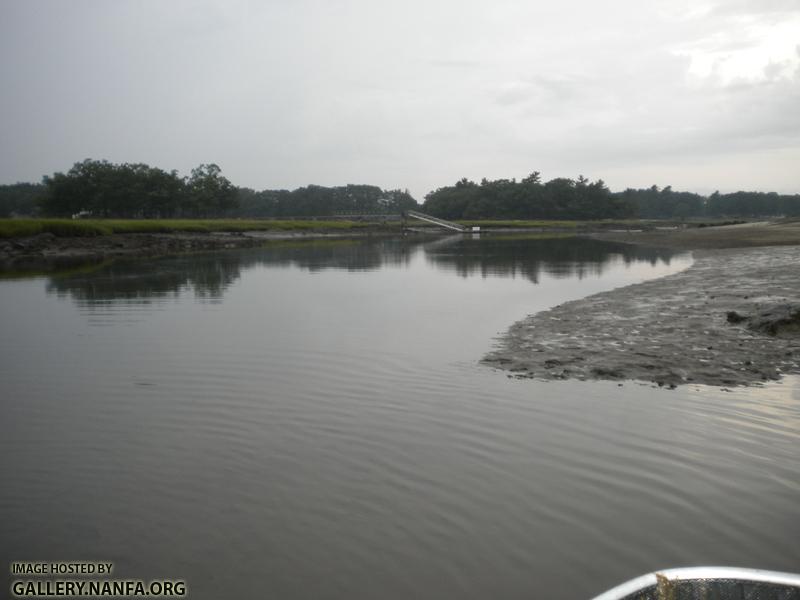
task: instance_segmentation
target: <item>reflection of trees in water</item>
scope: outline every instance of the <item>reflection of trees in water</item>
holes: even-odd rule
[[[415,249],[421,242],[403,238],[386,238],[373,240],[327,240],[315,242],[297,242],[277,244],[269,247],[259,258],[260,264],[277,265],[292,265],[314,272],[330,269],[353,271],[363,271],[376,270],[385,266],[400,267],[408,265]]]
[[[482,239],[464,238],[450,245],[426,248],[426,258],[436,266],[453,270],[464,277],[480,274],[483,278],[490,275],[509,277],[523,276],[537,284],[542,272],[557,278],[576,277],[580,279],[590,274],[601,274],[609,265],[620,260],[626,265],[636,262],[646,262],[654,266],[660,261],[668,265],[675,252],[663,249],[646,248],[625,244],[573,237],[534,239],[505,239],[486,236]]]
[[[353,271],[375,270],[386,266],[401,267],[409,265],[413,255],[422,249],[428,261],[438,268],[455,271],[464,277],[476,275],[524,276],[536,283],[542,271],[557,277],[584,276],[588,273],[601,273],[607,264],[620,259],[628,264],[642,260],[654,265],[661,260],[668,264],[673,252],[577,238],[535,239],[505,239],[486,236],[481,239],[456,237],[437,240],[404,239],[296,241],[271,244],[264,248],[143,260],[113,262],[95,271],[50,277],[46,291],[62,296],[70,296],[83,305],[96,306],[120,301],[139,304],[177,296],[190,289],[201,301],[220,302],[228,287],[238,279],[242,271],[258,266],[294,266],[314,273],[329,269]]]
[[[414,247],[420,245],[403,239],[386,239],[382,240],[335,240],[279,242],[264,248],[143,260],[119,261],[90,272],[50,277],[46,291],[62,296],[70,296],[80,303],[90,306],[106,304],[115,301],[130,303],[145,303],[179,296],[183,291],[192,290],[196,297],[205,301],[216,302],[221,300],[227,288],[239,278],[242,271],[257,266],[295,266],[313,272],[331,269],[354,271],[375,270],[385,266],[404,266],[409,263]]]
[[[91,305],[102,305],[114,301],[140,304],[166,298],[177,297],[183,290],[192,289],[197,297],[211,301],[219,301],[229,285],[240,277],[241,261],[234,254],[219,253],[211,255],[196,255],[157,259],[115,262],[89,273],[51,277],[47,284],[47,292],[63,296],[69,295],[81,304]]]

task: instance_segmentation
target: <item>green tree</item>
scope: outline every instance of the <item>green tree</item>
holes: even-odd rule
[[[228,179],[222,176],[220,167],[214,163],[201,165],[192,170],[191,175],[186,184],[186,198],[184,205],[187,212],[196,216],[219,216],[236,207],[237,203],[237,191]]]
[[[5,218],[15,216],[31,216],[37,214],[40,208],[40,203],[45,191],[44,186],[40,184],[26,183],[17,183],[9,185],[0,185],[0,218]]]

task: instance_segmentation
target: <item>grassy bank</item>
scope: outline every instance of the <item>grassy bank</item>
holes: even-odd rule
[[[565,230],[576,229],[597,229],[654,227],[663,226],[672,226],[681,225],[679,221],[665,220],[641,220],[637,219],[615,220],[606,219],[602,220],[508,220],[486,219],[484,220],[458,220],[457,223],[470,227],[477,226],[490,229],[497,228],[557,229]]]
[[[22,237],[45,233],[51,233],[59,237],[87,237],[107,235],[115,233],[164,233],[187,232],[207,233],[214,232],[278,231],[335,230],[342,231],[367,227],[368,223],[348,221],[300,220],[249,220],[227,219],[164,219],[142,220],[102,219],[73,220],[68,219],[0,219],[0,238]]]
[[[573,229],[578,227],[583,223],[579,221],[557,220],[508,220],[487,219],[483,220],[459,220],[455,222],[468,227],[477,226],[484,228],[526,228],[549,229],[553,228],[564,229]]]
[[[344,231],[388,226],[366,221],[297,219],[291,220],[248,219],[98,219],[75,220],[66,219],[0,219],[0,238],[22,237],[48,232],[60,237],[87,237],[109,235],[115,233],[160,233],[193,232],[197,233],[263,231]],[[484,229],[519,229],[575,231],[641,228],[649,229],[661,226],[675,226],[680,224],[674,221],[634,220],[599,220],[593,221],[571,220],[485,220],[460,220],[456,222],[468,227],[478,226]],[[415,228],[436,229],[436,226],[409,218],[409,224]],[[708,222],[699,226],[717,225],[722,223]],[[400,227],[400,221],[387,227]],[[690,226],[698,227],[698,223],[691,223]]]

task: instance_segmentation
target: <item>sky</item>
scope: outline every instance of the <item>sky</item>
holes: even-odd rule
[[[800,193],[800,0],[546,0],[0,0],[0,183],[35,181],[86,158],[145,163],[185,174],[200,163],[216,163],[234,184],[259,190],[359,183],[410,190],[415,199],[461,179],[521,178],[539,170],[544,180],[560,177],[603,179],[612,190],[655,185],[704,193],[752,190]]]

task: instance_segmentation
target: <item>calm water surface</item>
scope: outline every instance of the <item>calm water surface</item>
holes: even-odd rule
[[[448,238],[424,243],[398,240],[291,243],[255,250],[117,263],[86,272],[0,282],[0,558],[5,566],[12,560],[105,560],[114,562],[118,578],[187,580],[190,598],[586,598],[641,572],[672,566],[718,564],[800,571],[800,379],[792,378],[764,388],[732,391],[698,387],[669,391],[631,383],[517,381],[477,363],[499,334],[524,315],[578,297],[687,268],[690,257],[581,240],[476,239]]]

